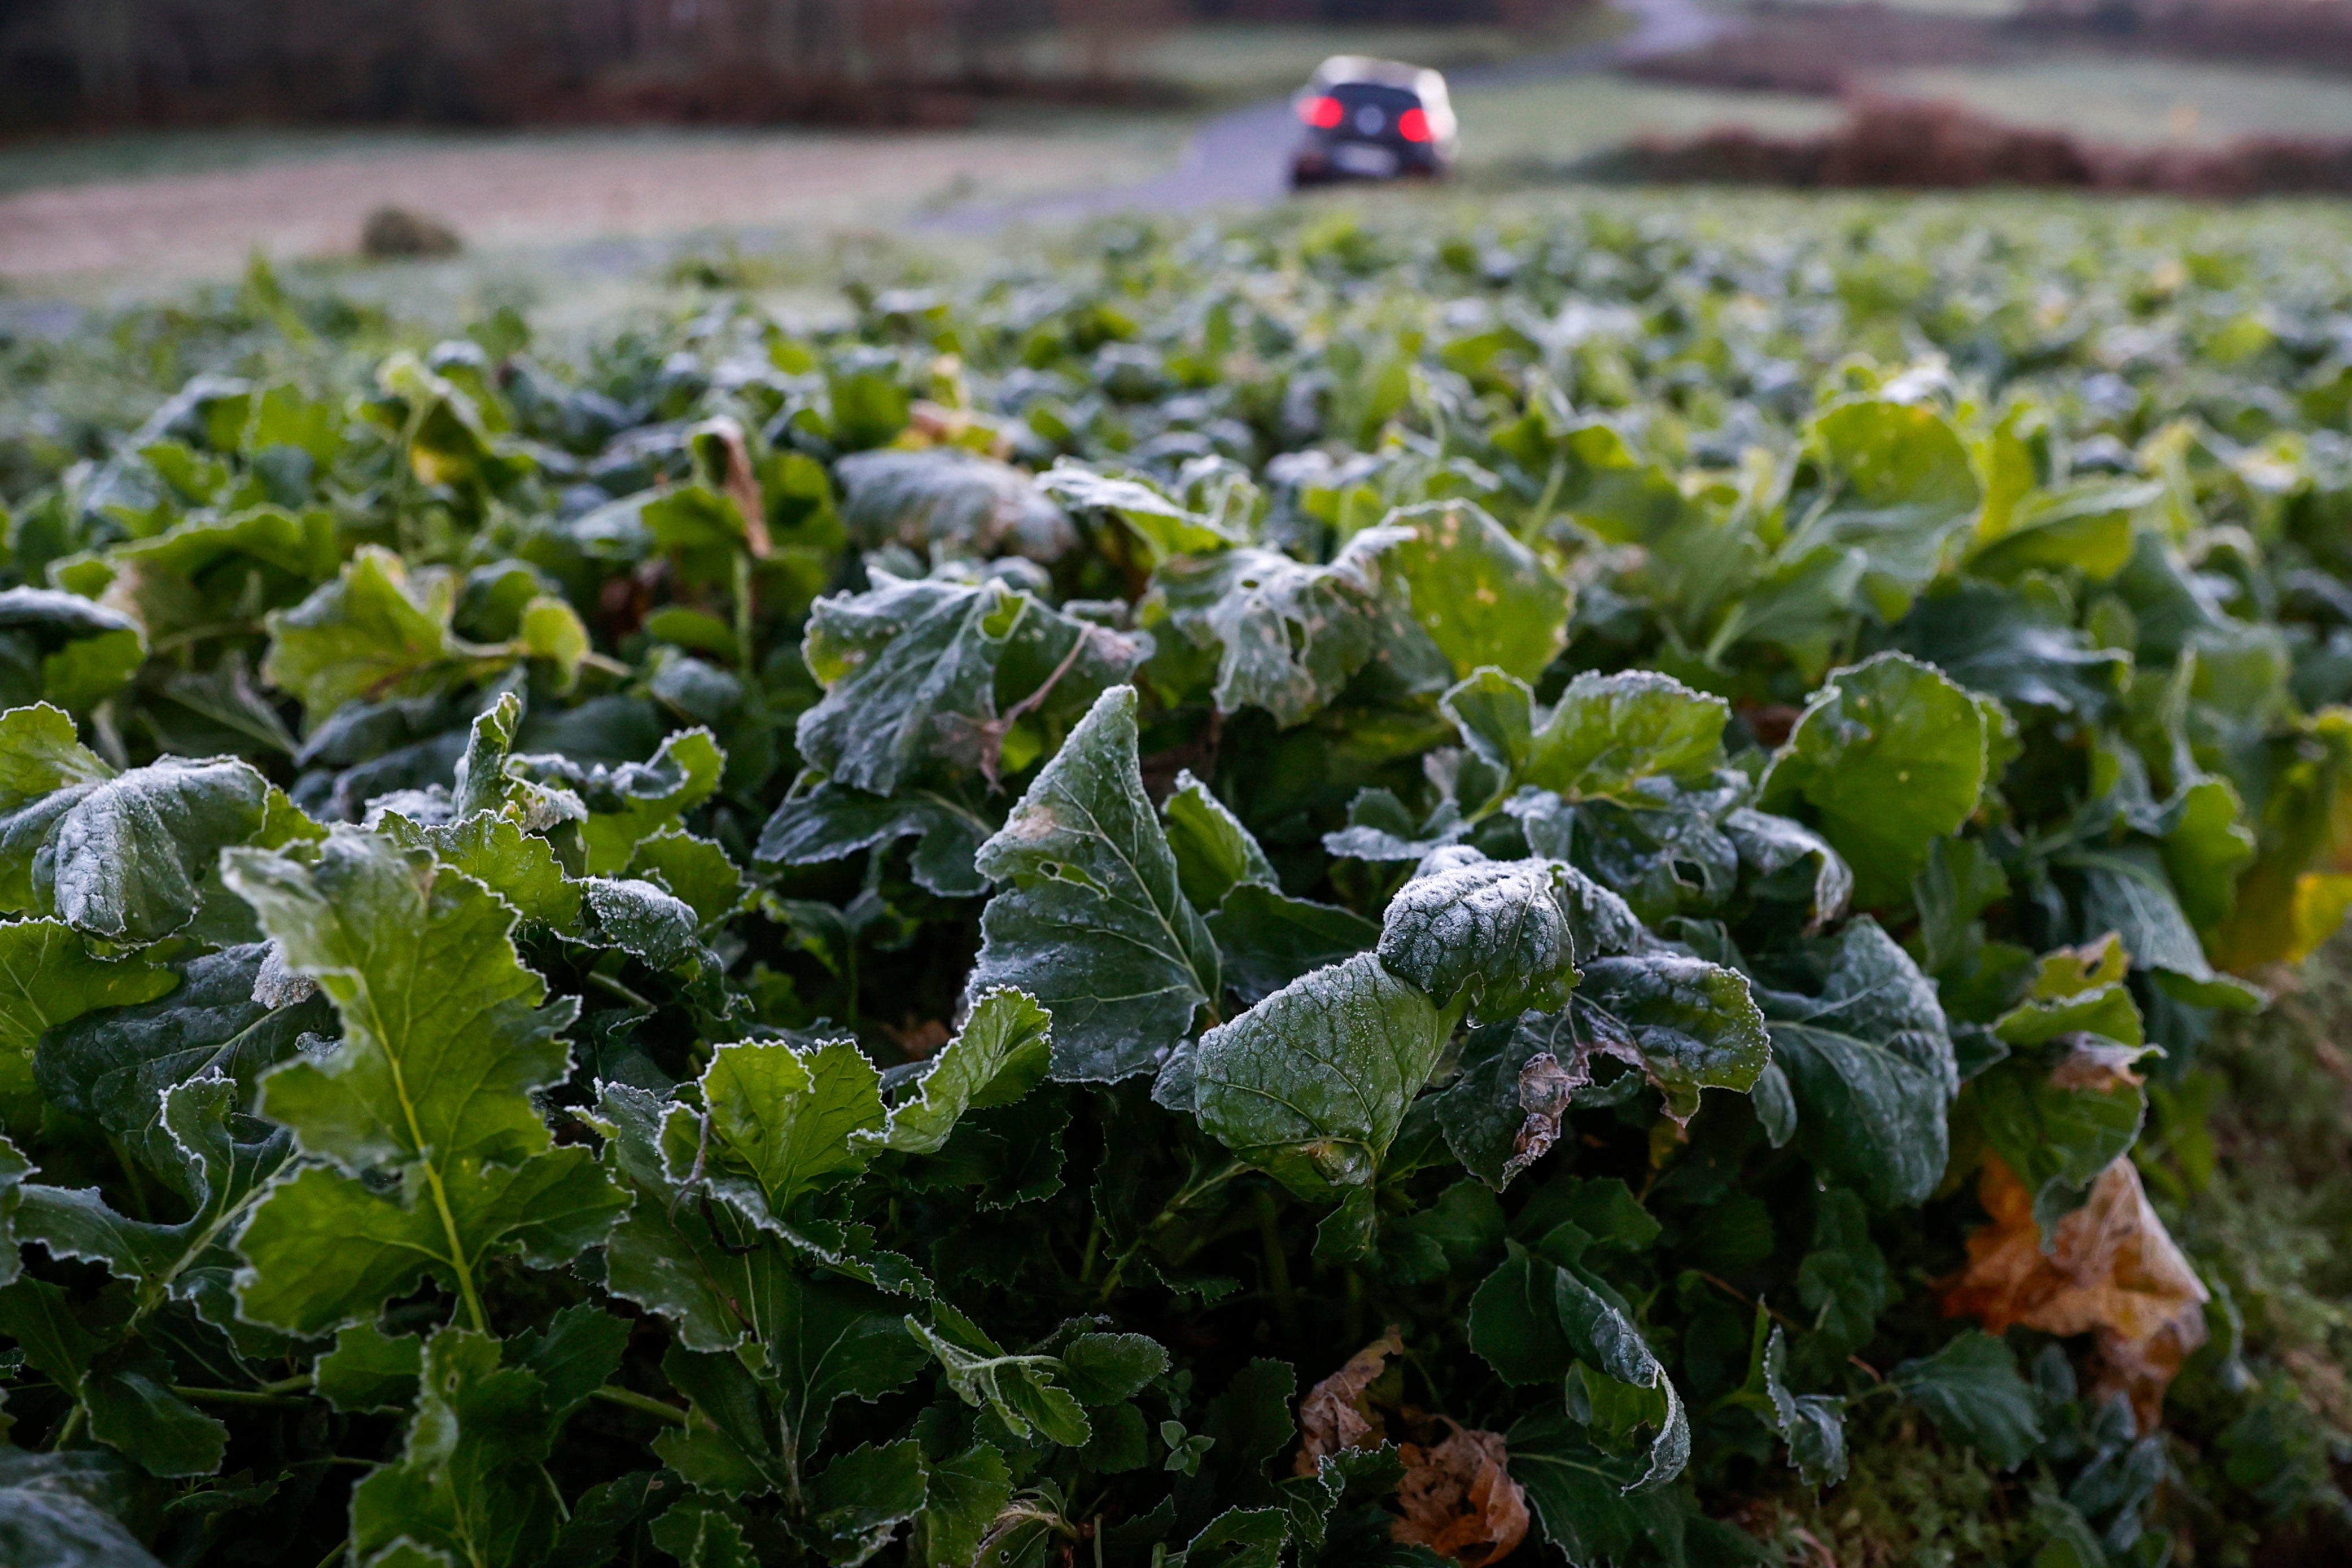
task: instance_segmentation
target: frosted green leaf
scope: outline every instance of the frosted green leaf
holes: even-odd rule
[[[1063,1379],[1083,1405],[1095,1407],[1108,1406],[1137,1396],[1152,1379],[1168,1372],[1171,1363],[1167,1350],[1150,1337],[1137,1333],[1087,1333],[1075,1336],[1060,1352]]]
[[[882,573],[867,594],[818,601],[803,639],[803,659],[827,689],[824,698],[798,720],[797,745],[802,755],[841,784],[886,796],[936,749],[940,738],[936,719],[944,713],[982,717],[990,706],[996,664],[1015,617],[1027,606],[1024,597],[997,582],[975,586],[937,581],[903,581]]]
[[[1006,704],[1025,701],[1048,684],[1055,702],[1077,701],[1128,675],[1149,653],[1149,642],[1076,621],[995,579],[974,585],[933,580],[904,580],[877,570],[872,591],[818,601],[802,643],[806,666],[826,688],[824,697],[799,719],[795,742],[803,759],[839,784],[888,796],[936,759],[993,776],[1002,734],[997,684],[1000,668],[1036,666],[1034,677],[1002,697]]]
[[[1620,1481],[1618,1490],[1628,1493],[1655,1490],[1678,1475],[1689,1460],[1692,1436],[1679,1393],[1631,1318],[1626,1305],[1588,1271],[1514,1245],[1510,1257],[1480,1285],[1470,1304],[1468,1324],[1471,1345],[1508,1384],[1538,1385],[1576,1378],[1591,1411],[1591,1430],[1608,1448],[1624,1448],[1645,1427],[1651,1434],[1641,1467]]]
[[[751,1547],[745,1542],[741,1524],[720,1505],[699,1494],[689,1494],[675,1503],[652,1522],[647,1534],[656,1547],[676,1560],[682,1568],[756,1568],[758,1560]]]
[[[560,1524],[559,1502],[541,1467],[551,1451],[552,1433],[541,1382],[527,1369],[501,1364],[500,1343],[486,1334],[444,1327],[425,1343],[417,1407],[399,1458],[374,1469],[352,1490],[351,1544],[362,1560],[399,1541],[447,1553],[452,1562],[473,1568],[538,1560],[551,1543]]]
[[[2013,1469],[2030,1456],[2042,1438],[2037,1392],[2017,1371],[2014,1355],[2003,1341],[1974,1329],[1962,1333],[1932,1355],[1904,1361],[1889,1375],[1889,1382],[1907,1399],[1926,1412],[1948,1436],[1969,1444],[2000,1469]]]
[[[499,653],[464,643],[449,628],[457,587],[453,578],[438,570],[412,577],[399,557],[377,546],[363,546],[336,578],[290,609],[273,612],[268,619],[272,643],[260,672],[266,681],[299,697],[310,727],[346,701],[419,695],[496,666]]]
[[[236,1285],[247,1315],[312,1334],[362,1316],[431,1272],[456,1285],[474,1322],[484,1322],[474,1277],[485,1257],[515,1249],[544,1267],[596,1240],[627,1202],[583,1148],[556,1150],[530,1095],[567,1073],[570,1052],[558,1037],[577,1004],[545,1005],[545,984],[520,963],[510,936],[515,912],[479,883],[373,835],[341,827],[322,844],[315,868],[263,851],[238,851],[226,867],[230,885],[255,907],[291,969],[314,978],[341,1016],[344,1038],[327,1056],[283,1062],[262,1079],[263,1110],[291,1128],[304,1152],[334,1162],[276,1185],[263,1199],[239,1242],[248,1262]],[[389,1190],[359,1179],[374,1168],[401,1177]]]
[[[31,919],[0,923],[0,1113],[12,1125],[38,1113],[40,1098],[35,1083],[34,1051],[44,1031],[100,1009],[146,1003],[171,990],[177,982],[172,972],[140,954],[108,962],[89,956],[83,937],[57,919]]]
[[[1751,869],[1770,894],[1777,897],[1787,878],[1783,873],[1811,859],[1814,867],[1805,898],[1809,933],[1843,915],[1853,891],[1853,872],[1827,841],[1794,820],[1742,807],[1725,814],[1721,831],[1736,848],[1744,865]]]
[[[1796,1136],[1809,1156],[1883,1207],[1923,1202],[1942,1176],[1948,1145],[1947,1107],[1958,1090],[1958,1068],[1945,1021],[1932,986],[1874,921],[1852,922],[1831,949],[1832,960],[1819,998],[1764,996],[1775,1061],[1787,1076],[1800,1116]]]
[[[476,716],[469,728],[467,746],[455,768],[450,788],[450,818],[460,822],[483,812],[515,821],[527,831],[541,833],[585,816],[584,805],[567,790],[535,783],[508,767],[522,716],[522,702],[513,691],[502,692],[488,708]]]
[[[1202,1039],[1196,1062],[1195,1110],[1202,1127],[1248,1162],[1265,1169],[1301,1197],[1328,1199],[1372,1182],[1412,1098],[1423,1086],[1444,1051],[1452,1022],[1420,989],[1389,973],[1371,954],[1307,975]]]
[[[512,1166],[483,1166],[459,1159],[440,1169],[446,1209],[420,1178],[383,1194],[323,1166],[310,1166],[266,1188],[236,1245],[247,1262],[235,1279],[238,1309],[249,1319],[305,1337],[323,1334],[373,1313],[386,1298],[409,1293],[431,1277],[463,1291],[486,1260],[511,1254],[536,1268],[559,1267],[602,1240],[628,1205],[586,1149],[567,1146]]]
[[[114,776],[115,770],[80,743],[73,719],[52,705],[38,704],[0,712],[0,816],[12,816],[26,805],[68,787],[98,784]]]
[[[1634,1490],[1647,1468],[1642,1454],[1608,1451],[1595,1445],[1590,1428],[1563,1410],[1551,1409],[1520,1418],[1507,1433],[1510,1473],[1523,1487],[1546,1539],[1573,1563],[1631,1561],[1648,1541],[1676,1539],[1685,1531],[1685,1504],[1671,1492]]]
[[[1570,592],[1537,555],[1475,504],[1459,501],[1435,501],[1399,508],[1383,519],[1384,526],[1411,529],[1411,538],[1390,548],[1384,566],[1402,578],[1410,589],[1412,615],[1450,663],[1456,677],[1487,665],[1528,681],[1537,678],[1566,643]]]
[[[148,644],[139,624],[122,611],[56,589],[20,586],[0,591],[0,706],[46,702],[72,712],[83,712],[130,683],[145,658]]]
[[[926,1502],[929,1467],[919,1443],[910,1438],[879,1447],[865,1444],[835,1458],[815,1479],[809,1492],[805,1538],[834,1568],[856,1568],[890,1544],[900,1525],[914,1518]]]
[[[670,829],[716,790],[725,768],[725,756],[708,730],[699,727],[670,734],[650,762],[591,770],[578,787],[590,813],[581,827],[587,849],[586,871],[593,874],[614,874],[628,863],[640,841]]]
[[[1721,698],[1695,691],[1669,676],[1647,671],[1578,674],[1551,708],[1542,708],[1524,682],[1500,670],[1485,669],[1473,674],[1447,692],[1442,705],[1475,753],[1507,777],[1507,788],[1530,784],[1573,800],[1635,797],[1645,780],[1702,775],[1721,760],[1721,734],[1730,712]]]
[[[736,1497],[798,1488],[798,1477],[822,1443],[834,1405],[846,1396],[870,1401],[916,1377],[927,1361],[922,1348],[874,1291],[844,1281],[808,1279],[785,1271],[773,1280],[773,1299],[761,1303],[762,1332],[751,1360],[764,1368],[755,1375],[743,1356],[698,1354],[674,1344],[662,1361],[665,1376],[694,1403],[702,1422],[656,1440],[656,1452],[699,1489]]]
[[[1213,911],[1237,883],[1278,886],[1276,872],[1255,837],[1234,814],[1188,770],[1181,770],[1160,810],[1167,839],[1176,860],[1182,893],[1196,910]]]
[[[663,1147],[671,1179],[683,1182],[697,1169],[713,1191],[754,1222],[784,1218],[799,1197],[858,1173],[869,1161],[885,1120],[877,1071],[853,1041],[838,1040],[804,1048],[780,1041],[746,1041],[719,1047],[699,1081],[705,1116],[682,1104],[670,1108],[663,1125]]]
[[[1078,542],[1070,521],[1026,473],[990,456],[954,445],[912,450],[886,449],[853,454],[839,460],[834,474],[845,492],[841,517],[856,544],[867,549],[895,542],[940,559],[986,560],[1009,553],[1048,563],[1066,553]]]
[[[1822,503],[1795,522],[1781,550],[1785,558],[1800,558],[1824,547],[1862,552],[1866,565],[1861,584],[1883,619],[1896,620],[1937,572],[1947,544],[1974,518],[1984,496],[1966,448],[1950,421],[1927,403],[1854,398],[1817,417],[1808,434],[1808,451],[1822,468]]]
[[[928,1568],[966,1568],[977,1552],[987,1528],[1012,1498],[1012,1476],[999,1449],[982,1441],[951,1457],[932,1461],[925,1502],[914,1529],[909,1554]]]
[[[203,902],[203,883],[222,848],[249,841],[262,832],[270,803],[271,789],[258,771],[234,758],[197,763],[170,758],[110,778],[83,778],[0,814],[0,894],[19,908],[38,907],[96,936],[135,943],[152,942],[190,924]]]
[[[1685,1124],[1699,1107],[1702,1088],[1716,1088],[1746,1093],[1771,1057],[1766,1025],[1744,976],[1727,967],[1672,953],[1598,958],[1586,966],[1579,994],[1622,1022],[1640,1055],[1641,1066],[1663,1094],[1664,1113]]]
[[[89,1448],[53,1453],[29,1452],[12,1447],[0,1450],[0,1528],[18,1562],[51,1568],[163,1568],[121,1519],[135,1512],[141,1485],[135,1469],[111,1453]]]
[[[1218,655],[1213,700],[1223,713],[1263,707],[1285,728],[1301,723],[1328,704],[1383,648],[1402,612],[1401,581],[1390,576],[1385,553],[1412,537],[1406,529],[1371,528],[1355,535],[1329,565],[1307,566],[1272,550],[1245,547],[1210,556],[1178,558],[1160,567],[1141,613],[1148,627],[1165,623],[1194,646]]]
[[[88,1417],[89,1434],[159,1478],[185,1479],[216,1474],[222,1467],[230,1434],[225,1424],[173,1393],[174,1372],[169,1360],[157,1349],[132,1340],[101,1354],[81,1379],[79,1393]]]
[[[1831,1396],[1792,1394],[1786,1385],[1786,1351],[1784,1329],[1774,1324],[1761,1362],[1764,1385],[1775,1430],[1789,1448],[1790,1462],[1808,1487],[1833,1486],[1844,1478],[1849,1465],[1843,1418],[1844,1400]]]
[[[1047,495],[1073,507],[1108,511],[1130,528],[1158,559],[1178,555],[1213,554],[1244,541],[1245,536],[1221,517],[1196,512],[1144,481],[1097,473],[1065,459],[1039,478],[1039,487]]]
[[[1053,1074],[1059,1080],[1109,1081],[1141,1071],[1189,1032],[1195,1012],[1220,992],[1217,952],[1204,923],[1181,892],[1177,863],[1144,790],[1137,754],[1136,693],[1129,686],[1106,691],[1037,777],[1003,827],[981,848],[978,868],[1000,886],[982,917],[983,944],[967,988],[974,996],[1003,985],[1026,991],[1054,1017]]]
[[[969,1406],[989,1410],[1016,1439],[1028,1437],[1032,1432],[1065,1448],[1078,1448],[1090,1439],[1092,1427],[1081,1403],[1055,1379],[1062,1369],[1057,1357],[1042,1354],[1007,1354],[968,1323],[951,1319],[936,1328],[911,1315],[905,1320],[906,1332],[921,1344],[940,1364],[949,1387]]]
[[[263,1186],[286,1160],[290,1149],[284,1131],[246,1121],[242,1128],[252,1141],[238,1142],[236,1113],[238,1095],[234,1081],[215,1074],[171,1087],[160,1096],[159,1129],[179,1159],[173,1181],[193,1210],[184,1221],[167,1224],[127,1218],[110,1207],[97,1188],[23,1187],[16,1226],[24,1235],[42,1242],[52,1256],[101,1264],[113,1277],[131,1283],[135,1313],[142,1318],[171,1301],[191,1299],[199,1288],[199,1270],[226,1271],[236,1262],[226,1244]]]
[[[1854,871],[1854,903],[1870,908],[1902,898],[1936,838],[1956,831],[1975,810],[1988,774],[1985,716],[1968,694],[1930,666],[1898,653],[1885,653],[1834,673],[1807,706],[1765,777],[1759,803],[1767,810],[1809,816]]]
[[[909,867],[918,884],[944,896],[973,896],[986,894],[989,883],[973,866],[979,848],[993,830],[993,822],[950,796],[929,790],[905,789],[889,798],[827,782],[781,803],[763,829],[754,856],[764,864],[805,865],[828,862],[912,835],[918,839]]]
[[[598,876],[585,879],[580,883],[593,924],[593,936],[583,933],[583,939],[618,948],[657,970],[677,970],[692,963],[701,951],[698,937],[699,923],[692,907],[653,882]]]
[[[1012,1103],[1025,1095],[1044,1076],[1049,1064],[1051,1017],[1025,993],[1002,987],[978,998],[957,1036],[940,1051],[918,1082],[914,1095],[893,1108],[879,1138],[884,1146],[904,1154],[934,1155],[946,1144],[962,1113]]]
[[[1386,911],[1378,952],[1388,972],[1412,982],[1443,1006],[1465,993],[1473,1021],[1496,1021],[1529,1010],[1557,1010],[1576,981],[1575,946],[1557,888],[1556,862],[1537,859],[1505,862],[1474,859],[1418,876],[1399,891]],[[1446,856],[1474,856],[1475,852],[1454,850]]]
[[[579,925],[584,886],[566,877],[551,841],[505,816],[478,812],[446,824],[421,826],[394,812],[386,812],[375,831],[401,847],[421,849],[451,870],[482,883],[528,921],[569,933]]]
[[[311,867],[264,851],[239,851],[226,862],[229,886],[253,904],[292,969],[315,979],[342,1016],[345,1035],[331,1056],[282,1063],[263,1079],[263,1110],[293,1128],[305,1153],[331,1158],[349,1170],[449,1159],[509,1160],[543,1150],[551,1140],[528,1092],[562,1080],[569,1066],[568,1050],[558,1037],[577,1007],[569,1000],[545,1007],[545,983],[522,966],[509,936],[516,914],[479,883],[369,834],[338,827]]]

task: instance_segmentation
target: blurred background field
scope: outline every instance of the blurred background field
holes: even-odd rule
[[[952,248],[994,232],[1130,210],[1161,215],[1256,206],[1276,199],[1294,126],[1283,100],[1325,55],[1348,50],[1445,68],[1464,127],[1460,174],[1480,194],[1633,174],[1837,183],[2001,183],[2039,179],[2055,144],[2063,183],[2159,190],[2352,188],[2352,2],[2329,0],[1900,0],[1895,4],[1701,5],[1697,0],[503,0],[483,5],[313,5],[306,0],[26,0],[0,11],[0,325],[68,321],[58,309],[235,274],[257,253],[279,265],[358,267],[365,214],[390,204],[446,228],[467,254],[434,276],[573,278],[602,288],[709,251],[805,255],[883,234]],[[1859,103],[1944,106],[1946,147],[1918,168],[1853,165],[1827,153]],[[2264,152],[2222,170],[2163,162],[2252,138]],[[2022,162],[1998,142],[2016,131],[2043,138]]]

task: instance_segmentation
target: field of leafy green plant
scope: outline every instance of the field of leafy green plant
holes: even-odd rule
[[[2345,1069],[2318,1023],[2352,1009],[2300,967],[2352,904],[2352,279],[2324,217],[2029,205],[1746,204],[1751,224],[1626,198],[1465,221],[1407,206],[1164,235],[1132,225],[929,287],[853,286],[842,323],[796,328],[728,291],[561,356],[508,311],[436,345],[323,288],[277,282],[0,352],[8,401],[0,627],[1,1559],[12,1563],[1224,1568],[1361,1564],[2332,1562],[2346,1544]]]

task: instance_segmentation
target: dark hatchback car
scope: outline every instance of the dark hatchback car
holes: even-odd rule
[[[1457,148],[1457,129],[1443,76],[1433,70],[1364,57],[1342,56],[1325,60],[1293,102],[1306,131],[1291,160],[1293,188],[1351,179],[1437,178],[1450,172]]]

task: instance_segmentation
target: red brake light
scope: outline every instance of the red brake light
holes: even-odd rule
[[[1432,141],[1432,131],[1425,110],[1416,107],[1406,110],[1399,118],[1397,123],[1398,131],[1404,140],[1412,142],[1426,142]]]
[[[1344,108],[1338,99],[1328,96],[1319,96],[1301,102],[1297,110],[1299,117],[1306,124],[1320,129],[1333,129],[1340,124],[1344,116]]]

